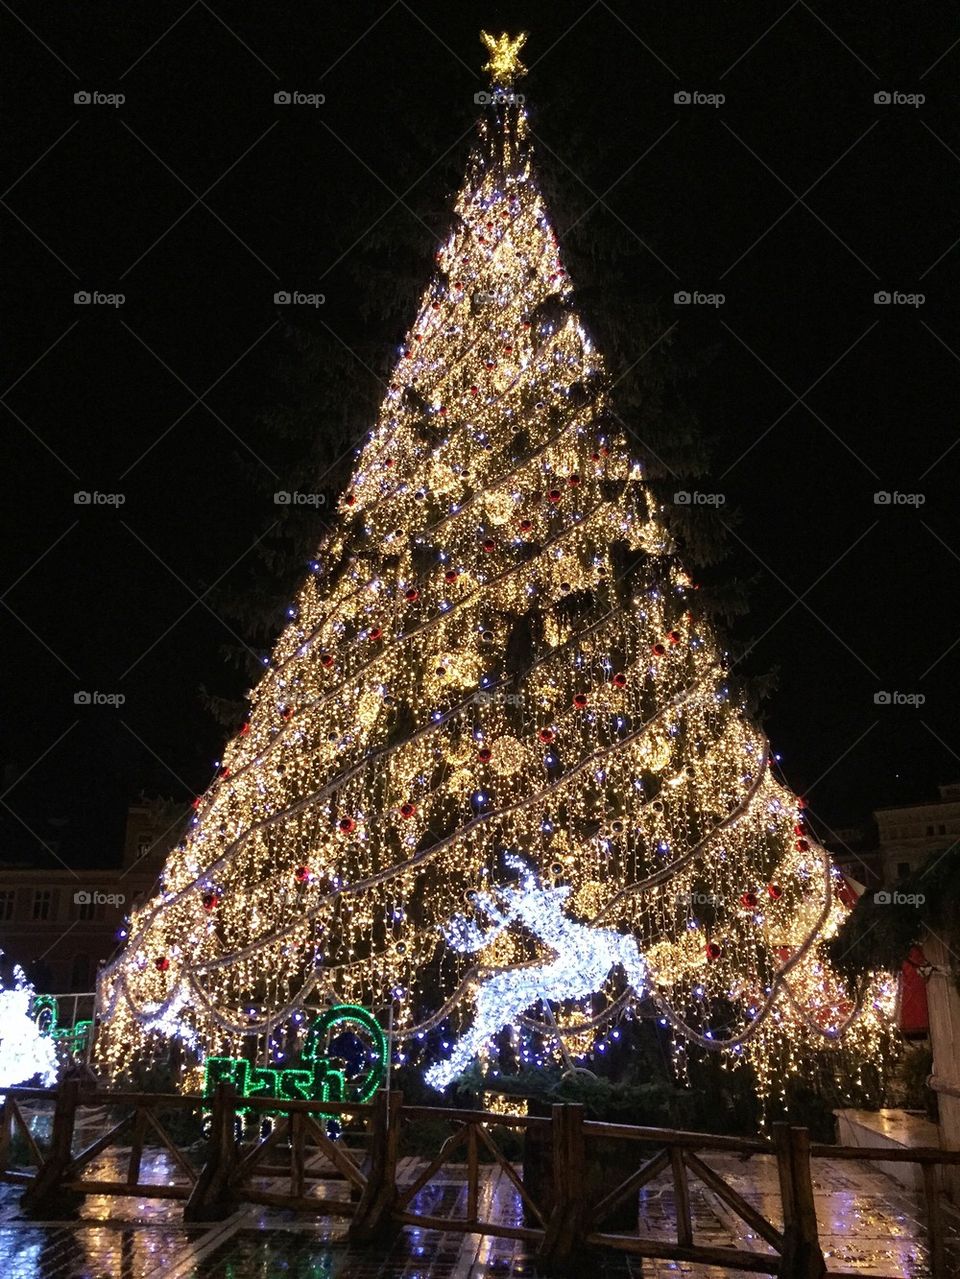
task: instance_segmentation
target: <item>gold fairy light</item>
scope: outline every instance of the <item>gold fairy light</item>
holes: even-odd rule
[[[826,963],[824,945],[844,915],[836,873],[806,825],[801,805],[775,775],[766,741],[729,688],[713,627],[693,613],[695,596],[628,439],[614,426],[603,361],[584,330],[532,164],[523,104],[509,102],[486,119],[444,244],[329,535],[250,701],[248,723],[223,752],[223,768],[200,799],[184,843],[169,856],[158,896],[132,913],[125,950],[101,978],[98,1062],[113,1077],[179,1035],[193,1055],[233,1054],[297,1025],[303,1009],[328,999],[393,1009],[398,1036],[417,1036],[425,1002],[460,995],[452,1018],[468,1026],[485,979],[467,977],[476,958],[448,944],[450,922],[462,916],[479,937],[493,926],[514,880],[504,853],[519,853],[547,903],[581,927],[629,939],[646,961],[646,990],[627,990],[615,964],[593,992],[598,1027],[632,998],[671,1026],[681,1074],[688,1043],[752,1065],[766,1095],[838,1041],[873,1061],[885,1050],[893,984],[878,978],[857,1005]],[[505,979],[551,961],[549,948],[515,926],[492,939],[484,957]],[[523,37],[485,36],[496,86],[520,76]],[[614,545],[642,552],[626,597]],[[580,1038],[583,1012],[557,1001],[557,1020]],[[729,1006],[721,1028],[709,1020],[719,1002]]]

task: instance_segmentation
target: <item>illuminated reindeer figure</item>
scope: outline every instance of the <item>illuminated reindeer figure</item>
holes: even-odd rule
[[[564,905],[572,890],[568,887],[544,888],[528,863],[514,853],[505,857],[506,864],[521,874],[519,886],[496,889],[496,898],[488,893],[477,894],[476,905],[494,924],[485,930],[462,916],[456,916],[443,931],[448,944],[459,953],[472,954],[484,948],[514,922],[521,925],[543,942],[553,956],[542,964],[499,971],[483,980],[476,990],[474,1023],[455,1045],[451,1057],[430,1067],[425,1076],[431,1087],[442,1089],[463,1071],[491,1038],[540,1000],[559,1002],[582,998],[598,991],[613,968],[619,964],[636,994],[642,994],[648,969],[634,939],[610,929],[593,928],[575,921],[564,913]]]

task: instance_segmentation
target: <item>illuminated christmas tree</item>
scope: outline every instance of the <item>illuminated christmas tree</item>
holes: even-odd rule
[[[526,1026],[551,1052],[636,1007],[670,1024],[677,1039],[754,1064],[764,1093],[845,1032],[864,1061],[877,1058],[885,1031],[890,991],[879,983],[854,1000],[824,962],[824,947],[845,914],[840,877],[804,822],[801,804],[775,776],[768,743],[728,687],[724,657],[609,400],[604,364],[583,325],[533,171],[525,110],[515,90],[522,39],[486,38],[493,84],[452,224],[329,538],[320,548],[217,777],[200,800],[186,840],[168,859],[159,896],[132,916],[126,948],[101,981],[100,1062],[115,1072],[165,1037],[178,1036],[201,1055],[240,1054],[253,1036],[287,1044],[308,1007],[341,1000],[392,1012],[397,1045],[449,1019],[461,1042],[427,1077],[440,1087],[507,1025]]]

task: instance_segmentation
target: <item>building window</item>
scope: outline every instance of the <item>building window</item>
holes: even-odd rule
[[[911,867],[909,862],[899,862],[897,866],[897,872],[898,878],[903,879],[910,873]]]
[[[8,921],[13,918],[13,914],[15,899],[15,889],[5,889],[0,891],[0,921]]]
[[[939,824],[938,829],[938,835],[946,835],[946,828],[945,824]]]
[[[32,918],[36,921],[44,921],[52,918],[52,889],[36,889],[34,893]]]
[[[95,904],[93,892],[82,891],[74,894],[74,901],[76,909],[75,914],[76,919],[82,921],[89,921],[95,919]]]
[[[934,829],[933,825],[927,825],[926,830],[926,835],[931,837],[934,833]]]

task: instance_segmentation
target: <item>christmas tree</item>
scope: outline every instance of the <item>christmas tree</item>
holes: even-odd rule
[[[891,996],[880,982],[854,997],[828,967],[823,951],[845,914],[840,877],[805,824],[801,804],[776,777],[768,743],[730,688],[723,653],[611,404],[604,364],[581,320],[533,170],[524,104],[515,90],[522,38],[486,37],[492,84],[452,223],[380,411],[341,500],[336,530],[319,549],[216,779],[201,798],[185,841],[169,858],[158,897],[132,915],[126,947],[101,980],[99,1061],[114,1073],[164,1037],[177,1036],[203,1056],[242,1052],[252,1037],[287,1046],[309,1007],[340,1000],[391,1012],[396,1045],[444,1022],[461,1038],[427,1076],[441,1087],[507,1026],[524,1027],[547,1047],[577,1043],[633,1006],[670,1024],[677,1040],[751,1062],[766,1093],[820,1048],[846,1037],[865,1062],[880,1052]]]

